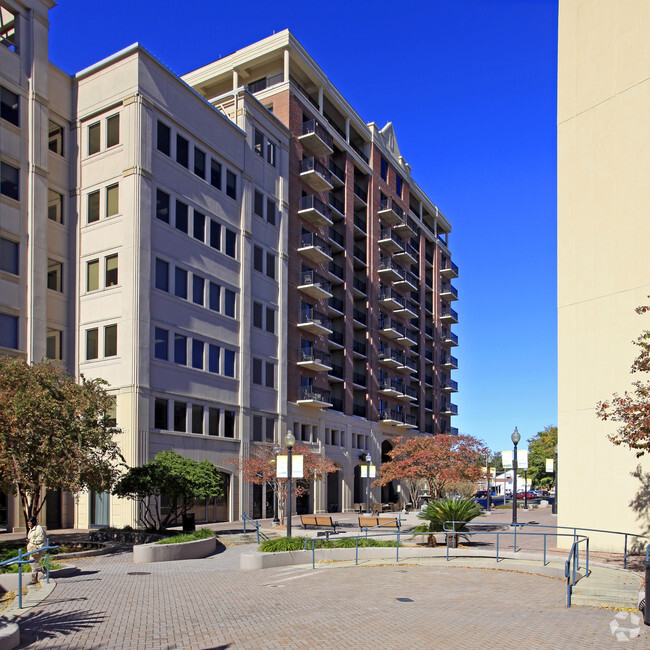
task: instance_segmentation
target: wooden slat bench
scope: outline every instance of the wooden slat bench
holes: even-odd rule
[[[339,526],[339,522],[334,522],[331,516],[321,515],[301,515],[301,524],[305,530],[307,526],[330,527],[333,529],[332,533],[337,534],[336,528]],[[326,536],[329,537],[330,531],[326,531]]]
[[[363,529],[376,527],[381,525],[382,528],[391,528],[400,529],[400,524],[398,519],[393,519],[383,518],[371,516],[366,516],[362,517],[359,517],[359,527]]]

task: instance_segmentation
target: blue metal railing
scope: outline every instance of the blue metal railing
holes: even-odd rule
[[[50,562],[50,551],[59,548],[59,545],[51,546],[49,542],[49,538],[46,538],[46,546],[42,547],[30,552],[23,553],[22,549],[19,548],[18,555],[0,563],[0,567],[18,564],[18,593],[19,609],[22,609],[22,565],[32,563],[27,558],[36,553],[44,551],[46,552],[46,583],[49,584]]]
[[[572,589],[576,582],[576,570],[580,568],[579,563],[579,544],[586,541],[586,564],[585,569],[587,578],[589,575],[589,538],[585,536],[580,536],[580,538],[575,540],[572,546],[568,557],[565,563],[565,576],[567,580],[567,607],[571,607],[571,601]],[[573,558],[573,567],[571,571],[571,561]]]
[[[255,521],[245,513],[240,516],[243,521],[243,531],[246,535],[246,525],[247,521],[251,523],[256,529],[257,537],[257,544],[260,545],[260,531],[259,533],[260,526],[259,522]]]

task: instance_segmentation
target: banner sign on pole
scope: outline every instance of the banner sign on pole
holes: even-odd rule
[[[362,465],[360,467],[361,471],[361,475],[360,473],[361,478],[367,478],[367,465]],[[376,476],[376,466],[372,465],[370,465],[370,478],[375,478]]]
[[[553,473],[554,471],[554,459],[550,458],[546,459],[546,472],[549,473]]]
[[[517,461],[518,469],[524,470],[528,470],[528,449],[524,450],[518,450],[517,455]]]
[[[277,478],[288,478],[288,455],[278,455],[276,458],[276,474]],[[303,455],[292,455],[292,479],[303,478]]]
[[[507,451],[502,451],[502,463],[504,468],[512,468],[513,462],[513,452],[514,451],[511,450]]]

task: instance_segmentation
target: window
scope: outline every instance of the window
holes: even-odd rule
[[[264,218],[264,197],[262,193],[256,190],[255,189],[254,196],[254,213],[260,217]]]
[[[169,334],[168,330],[156,327],[155,329],[154,344],[154,358],[162,360],[168,360],[169,356],[168,343]]]
[[[62,360],[62,332],[54,329],[48,328],[46,336],[46,358],[54,360]]]
[[[187,365],[187,337],[176,333],[174,336],[174,363],[181,365]]]
[[[57,192],[56,192],[48,188],[48,219],[61,224],[63,223],[63,196]]]
[[[108,118],[106,122],[106,128],[107,132],[106,139],[106,147],[110,148],[119,144],[119,113]]]
[[[208,411],[208,435],[217,436],[219,435],[219,419],[220,413],[219,409],[210,407]]]
[[[183,166],[187,168],[189,167],[189,144],[188,140],[177,134],[176,141],[176,161]]]
[[[204,302],[204,294],[205,280],[201,277],[193,274],[193,292],[192,299],[194,303],[203,306]]]
[[[104,412],[104,418],[105,426],[109,428],[115,428],[117,425],[117,417],[116,396],[109,396],[110,402],[108,406]]]
[[[263,328],[263,308],[262,304],[257,302],[253,302],[253,326],[259,328]]]
[[[266,442],[273,442],[275,435],[275,420],[272,418],[266,418]]]
[[[98,358],[98,328],[94,328],[86,331],[86,360],[92,360]]]
[[[88,154],[92,155],[100,151],[100,123],[98,122],[93,124],[88,127]]]
[[[272,225],[276,225],[276,207],[275,202],[270,199],[267,199],[267,213],[266,218],[268,223]]]
[[[215,373],[219,373],[220,369],[219,367],[220,361],[220,347],[210,344],[208,350],[208,368],[209,372]]]
[[[211,219],[210,224],[210,246],[216,250],[221,250],[221,225]]]
[[[12,166],[4,162],[0,162],[0,194],[4,195],[15,200],[19,200],[19,169]]]
[[[188,205],[178,200],[176,200],[175,225],[175,228],[186,234],[188,233]]]
[[[156,199],[156,218],[160,219],[166,223],[170,223],[170,196],[165,192],[157,188]]]
[[[63,267],[62,263],[54,260],[48,259],[47,288],[59,292],[63,292],[62,286],[63,276],[62,278]]]
[[[263,266],[263,251],[261,247],[254,245],[253,268],[257,271],[261,273],[264,271]]]
[[[217,312],[220,311],[220,299],[221,287],[214,283],[210,282],[209,287],[209,308],[212,310]]]
[[[267,141],[266,155],[266,159],[268,163],[275,167],[276,165],[276,144],[269,141]]]
[[[263,417],[258,415],[253,415],[252,440],[255,442],[262,442],[262,437]]]
[[[224,349],[224,364],[223,375],[230,377],[235,377],[235,352],[231,350]]]
[[[87,263],[87,292],[99,290],[99,260],[94,260]]]
[[[194,150],[194,173],[201,178],[205,180],[205,175],[206,157],[205,153],[201,150],[195,147]]]
[[[385,158],[381,157],[381,165],[380,169],[381,175],[382,180],[387,181],[388,173],[388,164]]]
[[[235,411],[229,410],[224,410],[224,436],[230,438],[235,438]]]
[[[107,187],[106,194],[106,216],[108,217],[113,216],[119,213],[119,186],[120,185],[117,184]]]
[[[220,190],[221,190],[222,186],[221,175],[222,177],[222,165],[214,159],[211,159],[211,165],[210,182],[212,186]]]
[[[262,385],[262,360],[257,358],[253,358],[253,368],[252,379],[253,383],[258,385]]]
[[[186,403],[174,401],[173,427],[174,431],[181,432],[186,432],[186,425],[187,407]]]
[[[235,317],[235,294],[233,291],[226,289],[225,292],[225,306],[224,311],[226,316]]]
[[[92,223],[98,221],[100,216],[100,191],[94,191],[89,193],[87,199],[87,222]]]
[[[274,334],[275,332],[275,310],[267,306],[266,311],[266,328],[267,332]]]
[[[167,292],[169,291],[169,264],[165,261],[156,258],[155,277],[155,287],[160,290]]]
[[[267,387],[274,388],[274,379],[275,371],[274,364],[266,362],[265,369],[265,383]]]
[[[237,178],[236,174],[227,169],[226,174],[226,193],[230,198],[235,199],[237,198]]]
[[[196,369],[203,369],[204,348],[204,344],[201,340],[192,339],[192,367]]]
[[[62,127],[50,120],[49,122],[48,137],[48,146],[49,150],[61,156],[64,156],[63,139],[64,131]]]
[[[266,258],[266,275],[270,278],[275,279],[275,256],[271,253],[267,251]]]
[[[188,295],[187,284],[188,275],[186,270],[175,266],[175,295],[180,298],[187,299]]]
[[[204,242],[205,238],[205,215],[201,213],[194,209],[193,216],[193,237],[199,241]]]
[[[157,149],[162,153],[168,156],[171,156],[171,130],[169,126],[158,120],[157,125]]]
[[[226,228],[225,235],[226,235],[225,242],[225,254],[233,258],[236,258],[236,233]]]
[[[18,343],[18,317],[8,314],[0,313],[0,347],[8,348],[16,350],[19,348]]]
[[[19,275],[19,243],[5,238],[0,237],[0,270],[15,275]]]
[[[158,429],[167,430],[168,428],[168,400],[160,398],[155,398],[154,407],[154,428]]]
[[[108,287],[114,286],[118,284],[118,255],[117,254],[106,257],[105,262],[105,286]]]
[[[117,356],[117,325],[110,325],[104,327],[104,357]]]
[[[258,156],[263,157],[264,155],[264,136],[259,130],[255,129],[254,132],[254,148],[255,152]]]
[[[401,177],[398,175],[396,175],[396,193],[401,199],[402,195],[403,185],[403,181]]]
[[[19,127],[19,96],[3,86],[0,86],[0,118],[1,118]]]
[[[203,434],[203,406],[199,405],[192,405],[191,414],[191,432],[197,434]]]

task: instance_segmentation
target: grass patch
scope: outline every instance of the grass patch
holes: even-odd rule
[[[190,542],[213,537],[214,535],[213,531],[206,529],[200,529],[190,533],[177,535],[157,541],[156,544],[172,544]]]
[[[339,548],[356,548],[356,538],[347,538],[326,540],[300,536],[296,537],[265,540],[258,549],[262,552],[278,552],[304,550],[306,540],[308,544],[308,550],[310,550],[312,540],[314,540],[314,548],[318,549]],[[360,548],[367,547],[395,547],[397,542],[367,538],[358,538],[358,545]]]

